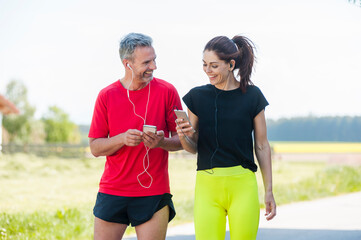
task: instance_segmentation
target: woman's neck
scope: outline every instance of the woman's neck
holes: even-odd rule
[[[223,83],[215,85],[215,87],[219,89],[220,90],[222,90],[227,91],[236,89],[240,87],[240,82],[238,81],[234,78],[229,78],[228,80]]]

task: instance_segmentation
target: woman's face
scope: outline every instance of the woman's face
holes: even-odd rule
[[[230,69],[230,65],[228,64],[224,61],[219,59],[215,52],[206,50],[203,54],[203,69],[204,71],[207,75],[209,77],[210,83],[218,88],[223,89],[223,88],[227,82],[231,72]]]

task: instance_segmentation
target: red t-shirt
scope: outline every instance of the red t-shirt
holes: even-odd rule
[[[151,177],[146,173],[140,175],[148,164],[146,156],[146,149],[143,143],[133,147],[124,146],[112,155],[106,157],[106,161],[104,171],[99,185],[100,187],[99,191],[108,194],[131,197],[158,195],[170,192],[168,170],[168,152],[160,148],[150,149],[148,153],[149,159],[149,166],[147,170]],[[127,91],[118,80],[100,91],[96,101],[91,125],[89,133],[89,138],[103,138],[112,137],[121,133],[125,132],[129,129],[137,129],[142,131],[144,121],[139,117],[134,114],[133,106],[129,100],[127,95]],[[135,112],[143,118],[145,118],[146,107],[149,93],[149,100],[146,120],[146,124],[156,126],[158,131],[163,129],[165,137],[169,137],[171,131],[175,132],[175,117],[173,111],[176,108],[181,109],[181,102],[178,93],[172,84],[160,79],[154,78],[145,88],[135,91],[129,91],[130,100],[135,104]],[[148,187],[153,177],[153,182],[149,188],[145,188],[140,185]],[[139,174],[139,182],[137,177]]]

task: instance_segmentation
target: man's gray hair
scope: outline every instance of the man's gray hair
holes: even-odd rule
[[[119,50],[119,52],[121,60],[126,59],[132,60],[133,54],[136,48],[140,46],[145,47],[151,47],[152,45],[152,38],[146,35],[139,33],[129,33],[121,39]]]

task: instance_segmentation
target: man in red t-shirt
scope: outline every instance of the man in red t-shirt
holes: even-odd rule
[[[94,156],[106,156],[105,168],[99,186],[99,190],[94,210],[95,219],[94,228],[94,239],[121,239],[128,225],[135,226],[136,232],[139,239],[165,239],[168,222],[175,216],[175,212],[170,193],[168,171],[168,151],[174,151],[182,148],[176,132],[175,125],[174,109],[181,109],[181,104],[179,96],[175,88],[168,82],[153,77],[153,72],[156,68],[156,57],[151,38],[145,35],[137,33],[130,33],[124,37],[120,43],[119,53],[125,69],[124,77],[101,90],[96,101],[89,135],[90,149]],[[143,132],[143,125],[151,125],[156,127],[155,133],[148,131]]]

